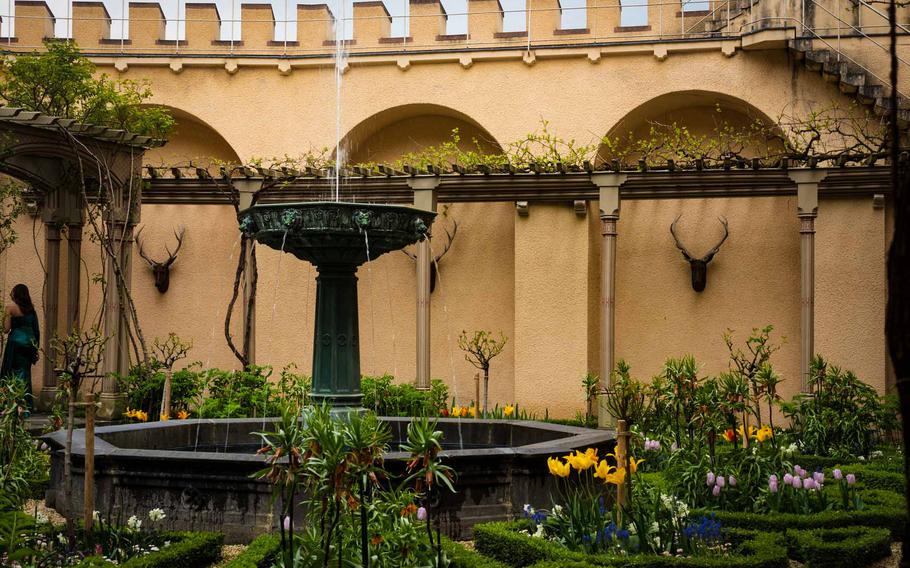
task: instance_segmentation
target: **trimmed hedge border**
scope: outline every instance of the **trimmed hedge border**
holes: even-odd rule
[[[259,536],[252,541],[243,552],[224,566],[224,568],[269,568],[275,557],[280,551],[280,534],[268,533]]]
[[[280,535],[272,533],[261,535],[253,540],[244,552],[224,566],[224,568],[269,568],[280,550]],[[451,568],[506,568],[506,565],[468,549],[456,542],[443,538],[443,549],[446,555],[451,561]]]
[[[598,566],[621,568],[787,568],[789,564],[786,543],[782,535],[778,534],[736,530],[727,531],[733,542],[737,544],[740,554],[724,557],[681,558],[669,556],[641,555],[626,557],[587,554],[569,550],[555,542],[531,537],[517,532],[530,526],[525,520],[501,523],[482,523],[474,526],[475,547],[477,551],[515,568],[524,568],[530,566],[537,568],[584,568]]]
[[[807,568],[854,568],[867,565],[891,555],[891,534],[888,529],[869,527],[846,527],[835,529],[818,529],[801,531],[787,530],[787,545],[790,552],[790,557],[804,563]]]
[[[834,466],[841,469],[844,474],[853,473],[857,475],[857,487],[861,489],[878,489],[891,491],[902,495],[906,493],[906,485],[903,474],[884,469],[877,468],[871,465],[860,463],[855,463],[851,464]],[[835,468],[826,468],[826,472],[829,473]],[[828,479],[834,479],[829,475]]]
[[[889,529],[893,539],[901,539],[907,522],[907,515],[903,495],[891,491],[872,489],[867,489],[859,493],[867,508],[857,511],[826,511],[810,515],[790,514],[792,513],[765,514],[746,512],[712,511],[703,510],[693,512],[694,515],[703,514],[714,514],[716,518],[723,526],[783,533],[790,529],[840,528],[854,526],[877,527]]]
[[[844,528],[805,530],[788,530],[786,534],[791,557],[806,564],[806,568],[854,568],[866,565],[891,555],[891,535],[887,529],[868,527],[846,527]]]
[[[199,567],[209,566],[219,559],[224,538],[224,534],[208,532],[169,532],[162,535],[163,539],[172,541],[170,545],[154,553],[132,559],[119,565],[120,568],[158,568],[166,566]],[[118,566],[101,558],[96,556],[86,559],[77,566],[84,567],[106,567]]]

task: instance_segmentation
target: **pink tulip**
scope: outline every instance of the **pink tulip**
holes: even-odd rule
[[[841,470],[839,469],[834,469],[833,474],[834,479],[839,481],[843,479],[843,474]]]
[[[291,529],[291,522],[290,517],[286,516],[283,520],[283,527],[286,532],[289,532]]]
[[[707,474],[706,483],[707,486],[711,486],[715,484],[715,482],[716,478],[714,473],[709,471]]]
[[[712,488],[712,493],[714,497],[718,497],[720,495],[721,491],[721,487],[716,485],[715,485],[713,489]]]
[[[797,489],[801,489],[802,487],[802,481],[800,477],[793,477],[792,480],[791,484],[793,488]]]
[[[427,519],[427,512],[426,508],[422,507],[419,507],[417,511],[417,519],[422,521]]]
[[[784,475],[783,479],[784,483],[789,485],[792,484],[792,481],[794,478],[793,474],[788,473]]]
[[[778,483],[775,481],[769,481],[769,489],[770,493],[777,493],[778,491]]]
[[[778,483],[778,476],[773,474],[769,476],[769,482]]]
[[[731,487],[735,487],[737,485],[737,481],[735,477],[732,475],[730,475],[728,479],[729,483],[729,484]]]
[[[849,474],[846,476],[847,484],[850,486],[854,485],[856,481],[856,478],[854,474]]]
[[[825,477],[823,472],[820,471],[816,471],[818,472],[813,473],[813,479],[816,483],[820,484],[824,484],[824,479]]]
[[[717,487],[724,488],[726,481],[723,475],[717,477],[715,482]]]

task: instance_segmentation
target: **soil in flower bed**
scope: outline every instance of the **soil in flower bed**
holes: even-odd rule
[[[885,558],[867,566],[866,568],[898,568],[901,558],[901,542],[893,542],[891,546],[892,553],[890,557]],[[804,564],[791,560],[790,565],[791,568],[802,568]]]

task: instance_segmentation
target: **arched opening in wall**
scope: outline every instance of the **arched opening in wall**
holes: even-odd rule
[[[664,161],[669,156],[678,161],[697,158],[702,154],[712,157],[737,155],[747,158],[778,155],[783,149],[782,135],[776,121],[746,101],[721,93],[691,90],[668,93],[654,98],[632,110],[610,130],[599,150],[599,159],[608,162],[616,158],[629,164],[646,157],[649,161]]]
[[[183,110],[171,107],[167,107],[176,121],[175,127],[168,139],[167,144],[162,147],[149,150],[145,155],[145,163],[156,166],[173,166],[186,165],[191,161],[198,164],[207,165],[218,162],[240,163],[240,158],[236,152],[220,133],[197,117]]]
[[[377,163],[394,163],[409,153],[414,153],[452,141],[456,129],[462,150],[476,150],[488,153],[499,153],[502,149],[495,139],[478,123],[466,115],[448,107],[429,104],[414,104],[387,109],[366,119],[356,126],[343,138],[342,147],[345,162],[351,164],[372,162]]]

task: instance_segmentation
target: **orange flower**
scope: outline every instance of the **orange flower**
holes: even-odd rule
[[[735,441],[736,437],[736,435],[733,429],[728,429],[724,432],[723,437],[727,442],[731,442]]]
[[[187,419],[189,416],[189,412],[185,410],[179,410],[176,415],[178,419],[183,420]]]
[[[169,414],[165,413],[161,413],[159,416],[159,420],[162,421],[168,421],[170,418]]]
[[[376,534],[371,537],[371,538],[370,542],[372,547],[373,546],[377,546],[384,541],[384,539],[381,535],[377,534]]]
[[[417,513],[417,508],[415,504],[412,503],[401,509],[400,514],[401,517],[405,517]]]

